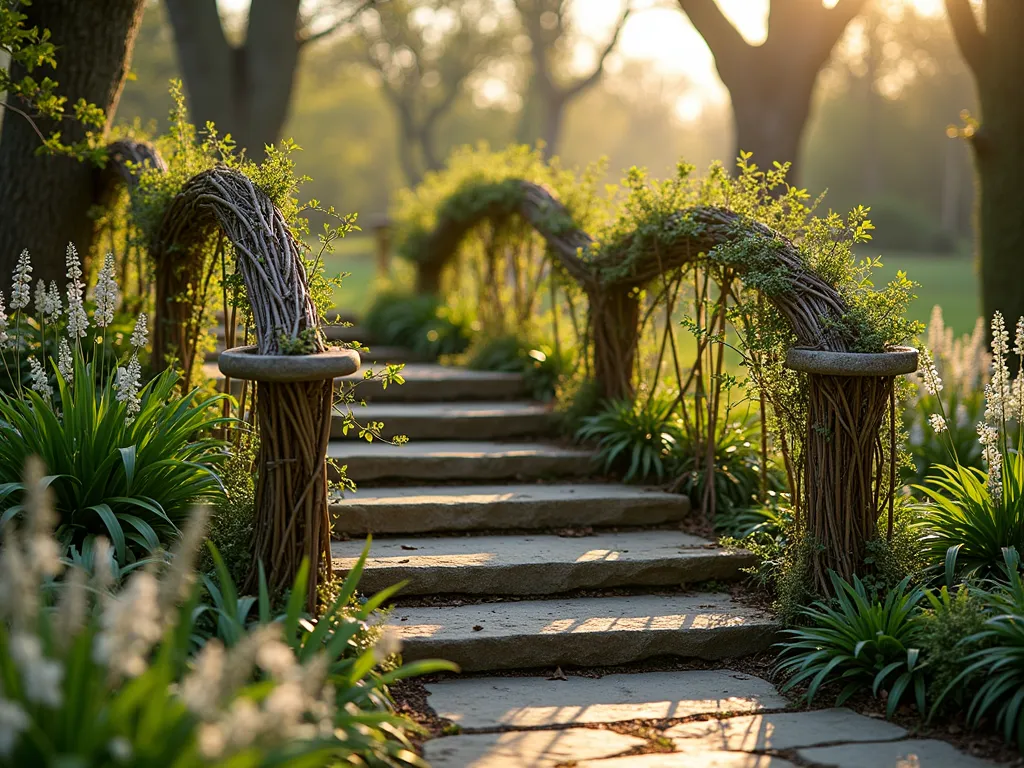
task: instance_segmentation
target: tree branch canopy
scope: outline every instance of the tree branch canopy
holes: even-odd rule
[[[611,38],[600,54],[593,70],[590,74],[582,78],[574,84],[565,89],[565,95],[570,98],[581,93],[596,84],[601,79],[608,58],[617,45],[623,29],[633,10],[631,2],[627,3],[614,28]]]
[[[751,47],[723,13],[715,0],[679,0],[680,7],[688,17],[695,28],[705,41],[717,62],[733,62]]]
[[[954,37],[963,57],[977,78],[983,68],[983,58],[985,46],[985,33],[981,30],[976,16],[971,6],[970,0],[945,0],[945,6]]]

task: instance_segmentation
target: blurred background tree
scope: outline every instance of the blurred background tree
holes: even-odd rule
[[[9,3],[6,12],[24,14],[25,20],[13,28],[34,29],[41,36],[48,30],[50,43],[56,46],[55,65],[44,65],[31,72],[28,63],[15,55],[10,71],[11,81],[18,82],[28,76],[41,85],[46,77],[57,81],[52,96],[64,100],[63,114],[47,113],[11,92],[4,95],[14,109],[5,113],[0,136],[0,273],[10,275],[22,249],[28,248],[33,257],[36,278],[51,280],[62,278],[66,244],[73,240],[85,254],[89,252],[94,228],[87,214],[94,203],[94,162],[62,152],[39,155],[44,143],[58,133],[65,145],[80,144],[91,131],[90,142],[101,144],[114,121],[145,6],[145,0],[35,0],[31,4]],[[101,110],[93,127],[75,118],[73,105],[81,101]],[[12,50],[3,45],[4,59]]]
[[[735,128],[735,156],[744,151],[753,153],[753,161],[767,168],[774,162],[792,162],[791,179],[800,180],[799,158],[801,141],[810,112],[812,98],[819,71],[829,60],[833,49],[849,23],[862,9],[866,0],[842,0],[828,8],[819,0],[771,0],[768,13],[767,35],[763,43],[756,45],[748,43],[714,0],[679,0],[679,5],[706,42],[714,57],[717,70],[731,97]]]
[[[250,156],[259,159],[263,156],[264,146],[278,142],[290,109],[296,72],[301,54],[308,44],[331,35],[357,18],[361,12],[373,5],[373,0],[338,0],[319,4],[316,13],[302,14],[300,0],[251,0],[247,13],[223,18],[216,0],[165,0],[178,58],[193,121],[199,126],[214,122],[222,134],[230,133],[240,148],[245,148]]]
[[[443,167],[449,146],[440,147],[438,132],[441,122],[452,111],[470,80],[487,64],[505,56],[509,37],[509,22],[491,0],[436,0],[416,3],[409,0],[390,0],[363,15],[356,27],[354,38],[355,60],[369,68],[382,94],[392,107],[398,131],[396,149],[407,183],[415,186],[425,172]]]
[[[569,105],[601,81],[610,55],[614,52],[623,29],[633,11],[632,0],[627,0],[610,33],[608,42],[594,52],[595,61],[586,72],[573,76],[570,67],[576,49],[581,43],[570,13],[572,3],[567,0],[514,0],[524,36],[519,49],[528,51],[527,75],[516,138],[519,142],[531,145],[543,140],[547,156],[557,154],[566,111]]]
[[[305,192],[338,207],[366,215],[386,212],[393,192],[446,158],[454,147],[483,141],[498,148],[525,135],[535,63],[523,10],[534,6],[511,0],[391,0],[330,31],[317,45],[301,46],[295,69],[291,110],[279,135],[294,138],[304,150],[296,156],[299,171],[313,177]],[[883,277],[901,267],[927,278],[926,293],[913,312],[926,320],[933,303],[942,303],[951,327],[969,332],[980,310],[968,251],[973,229],[974,194],[969,143],[950,139],[946,132],[964,110],[977,113],[974,82],[954,40],[941,0],[867,0],[845,27],[814,79],[799,155],[801,183],[815,193],[828,188],[826,205],[841,211],[858,204],[870,205],[878,228],[865,253],[886,256]],[[716,157],[731,166],[737,140],[734,110],[709,48],[677,4],[656,0],[563,2],[560,34],[545,60],[559,86],[589,82],[564,104],[555,151],[567,165],[583,165],[607,156],[607,182],[616,182],[631,165],[647,166],[655,177],[670,174],[681,157],[701,168]],[[149,0],[133,64],[134,80],[127,84],[119,112],[122,120],[164,121],[169,105],[167,79],[181,75],[165,3]],[[752,50],[767,41],[774,16],[777,36],[784,17],[776,0],[715,0],[723,18]],[[354,273],[342,298],[357,312],[371,296],[372,245],[353,238],[331,264]],[[249,0],[220,0],[219,21],[228,41],[242,40],[251,12]],[[321,31],[361,6],[304,3],[296,22]],[[827,7],[819,0],[822,13],[840,10],[849,0]],[[397,26],[381,40],[382,22]]]
[[[978,235],[983,305],[986,317],[999,310],[1011,321],[1024,315],[1024,218],[1021,213],[1024,194],[1016,172],[1024,166],[1024,104],[1020,97],[1020,86],[1024,78],[1024,3],[1014,0],[983,0],[982,7],[983,27],[969,0],[946,0],[945,4],[959,48],[974,77],[979,95],[981,122],[967,116],[966,124],[959,134],[968,139],[972,148],[979,181],[978,216]]]

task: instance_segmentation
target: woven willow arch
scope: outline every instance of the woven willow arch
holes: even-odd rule
[[[154,357],[156,367],[163,367],[171,348],[188,361],[194,357],[194,337],[186,332],[195,315],[193,282],[202,279],[205,254],[214,240],[222,236],[231,243],[237,267],[243,278],[254,320],[257,350],[262,355],[280,354],[282,341],[302,337],[316,353],[326,350],[297,241],[279,207],[244,174],[221,165],[192,177],[171,201],[148,245],[155,273],[157,310]],[[271,589],[290,588],[304,557],[312,563],[307,584],[309,605],[315,604],[320,577],[331,575],[330,520],[328,508],[326,455],[333,410],[333,380],[306,382],[257,382],[256,408],[260,430],[253,566],[246,587],[253,590],[257,585],[256,562],[263,562]],[[112,150],[113,169],[128,185],[135,184],[138,158],[158,169],[166,167],[151,146],[123,142]]]
[[[595,251],[593,237],[571,223],[569,212],[548,188],[522,179],[474,188],[482,198],[496,201],[460,218],[441,218],[421,242],[422,250],[416,254],[420,290],[438,290],[441,275],[470,231],[489,219],[499,223],[514,215],[528,221],[566,272],[574,278],[587,294],[595,380],[606,398],[633,397],[632,375],[640,334],[640,290],[665,273],[702,261],[715,249],[748,239],[763,242],[761,267],[784,275],[788,288],[763,295],[786,318],[801,348],[842,353],[854,349],[857,340],[841,321],[849,309],[839,292],[804,263],[796,244],[766,226],[722,207],[698,206],[680,211],[665,223],[675,231],[683,221],[690,236],[675,234],[664,248],[634,249],[632,238]],[[867,543],[877,536],[878,517],[888,509],[888,532],[891,537],[895,479],[894,376],[843,376],[808,374],[809,393],[802,489],[806,530],[820,547],[813,548],[810,567],[817,590],[830,592],[829,569],[847,578],[863,569]],[[728,264],[743,281],[746,264]],[[518,184],[520,195],[500,195],[512,184]],[[887,441],[881,435],[887,416],[891,427]]]

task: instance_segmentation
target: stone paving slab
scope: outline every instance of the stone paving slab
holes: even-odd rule
[[[406,580],[403,594],[499,594],[532,595],[555,594],[583,588],[595,589],[628,586],[672,586],[703,581],[735,579],[743,575],[741,570],[756,562],[749,552],[717,548],[708,540],[674,531],[647,531],[603,533],[582,537],[563,537],[555,535],[504,535],[440,538],[375,539],[359,586],[369,594]],[[344,572],[352,569],[365,544],[357,539],[332,543],[334,569]]]
[[[488,440],[543,436],[551,432],[555,423],[555,414],[550,406],[531,401],[471,401],[455,403],[437,402],[415,403],[373,403],[363,406],[353,405],[350,411],[358,423],[382,422],[384,427],[381,433],[387,439],[403,434],[413,440],[448,440],[455,439]],[[350,409],[346,406],[342,409],[336,409],[332,423],[331,438],[342,438],[346,414]],[[358,430],[350,429],[347,438],[359,440]]]
[[[903,741],[852,744],[799,750],[797,754],[803,760],[836,768],[993,768],[997,764],[964,754],[946,742],[920,739]]]
[[[571,764],[576,768],[797,768],[794,763],[779,757],[733,752],[677,753],[653,753],[619,757],[610,759],[585,760]],[[517,764],[511,762],[509,766]]]
[[[621,484],[543,485],[525,485],[389,488],[363,488],[332,504],[335,534],[362,535],[373,533],[389,534],[570,527],[575,526],[638,526],[680,521],[690,512],[689,499],[683,495]]]
[[[387,479],[447,481],[451,480],[484,481],[512,478],[537,479],[584,475],[594,471],[590,451],[545,443],[529,443],[478,441],[416,441],[403,446],[394,446],[378,441],[371,443],[360,441],[332,440],[328,447],[328,456],[348,467],[348,476],[357,483]]]
[[[558,725],[608,723],[640,719],[657,720],[720,712],[739,712],[784,708],[788,703],[769,682],[731,670],[692,670],[607,675],[598,679],[574,676],[554,681],[541,677],[462,678],[427,684],[429,706],[441,717],[457,723],[466,731],[507,727],[532,727]]]
[[[404,349],[404,355],[397,356],[386,348],[371,348],[371,353],[363,353],[364,369],[340,381],[361,382],[366,369],[386,362],[407,362],[401,374],[406,382],[401,385],[389,385],[385,390],[379,381],[365,381],[355,389],[356,397],[376,402],[424,402],[478,400],[505,400],[525,397],[527,393],[523,376],[517,373],[475,371],[432,363],[420,363],[410,362],[409,351]]]
[[[478,734],[453,736],[428,741],[424,747],[424,757],[433,768],[549,768],[574,761],[613,757],[645,744],[641,739],[604,730],[584,729],[568,729],[553,731],[536,730],[495,734]]]
[[[778,625],[768,614],[732,601],[727,594],[651,595],[526,601],[437,607],[395,608],[390,621],[404,641],[403,655],[406,659],[443,658],[458,663],[465,672],[553,666],[606,666],[629,663],[661,654],[708,659],[736,658],[762,651],[776,641]]]
[[[677,725],[667,730],[664,735],[674,740],[678,749],[685,751],[713,751],[717,750],[750,751],[784,750],[845,742],[868,742],[897,740],[907,736],[907,730],[886,721],[863,716],[844,708],[817,711],[774,713],[686,723]]]

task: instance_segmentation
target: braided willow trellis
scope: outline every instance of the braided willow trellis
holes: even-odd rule
[[[205,257],[214,239],[224,236],[232,245],[238,270],[244,281],[253,316],[259,355],[280,355],[282,339],[302,339],[318,354],[325,350],[297,242],[284,217],[273,201],[240,171],[220,166],[192,177],[172,200],[149,247],[156,278],[156,332],[154,336],[154,365],[166,365],[172,353],[189,368],[195,356],[196,303]],[[330,433],[333,399],[333,378],[311,382],[257,382],[256,408],[260,433],[255,524],[254,563],[263,561],[272,590],[291,586],[304,557],[311,563],[307,598],[313,605],[320,578],[331,575],[330,534],[325,456]],[[121,147],[111,146],[113,158],[129,184],[136,183],[129,167],[118,159],[135,159],[147,154],[145,146],[130,142]],[[256,587],[257,568],[251,568],[247,588]],[[155,151],[151,152],[153,166],[164,167]]]
[[[232,244],[239,272],[243,277],[254,320],[258,354],[280,355],[282,339],[308,338],[315,352],[325,351],[315,306],[309,292],[298,244],[280,210],[245,174],[220,166],[192,177],[170,203],[154,245],[154,259],[172,253],[198,253],[216,233],[223,233]],[[333,401],[333,378],[314,382],[258,382],[256,402],[260,431],[259,475],[257,480],[254,557],[265,565],[271,590],[290,587],[304,558],[309,558],[308,603],[315,604],[319,578],[331,575],[330,536],[325,455],[329,438]],[[256,569],[251,570],[248,587],[256,587]]]
[[[588,297],[590,333],[594,359],[594,377],[605,398],[633,397],[633,370],[639,343],[640,291],[660,276],[704,259],[717,248],[748,238],[764,241],[761,266],[786,276],[788,290],[773,292],[765,297],[786,317],[802,349],[847,352],[856,340],[843,334],[841,319],[849,309],[840,293],[807,266],[794,243],[756,221],[721,207],[699,206],[678,212],[667,224],[674,226],[686,220],[688,236],[665,237],[666,245],[633,249],[632,237],[595,253],[591,236],[572,224],[568,213],[547,187],[519,180],[520,193],[510,205],[510,196],[494,195],[495,203],[466,218],[442,218],[427,238],[418,259],[420,289],[437,289],[442,271],[469,232],[486,219],[503,220],[514,214],[531,223],[565,271],[581,284]],[[888,448],[879,434],[887,413],[892,420],[893,376],[812,375],[809,379],[810,398],[803,472],[807,531],[821,546],[811,553],[811,571],[818,590],[829,591],[828,569],[848,578],[864,564],[866,543],[876,536],[878,515],[888,506],[891,526],[895,435],[891,433]],[[727,264],[741,279],[747,267],[744,263]]]

